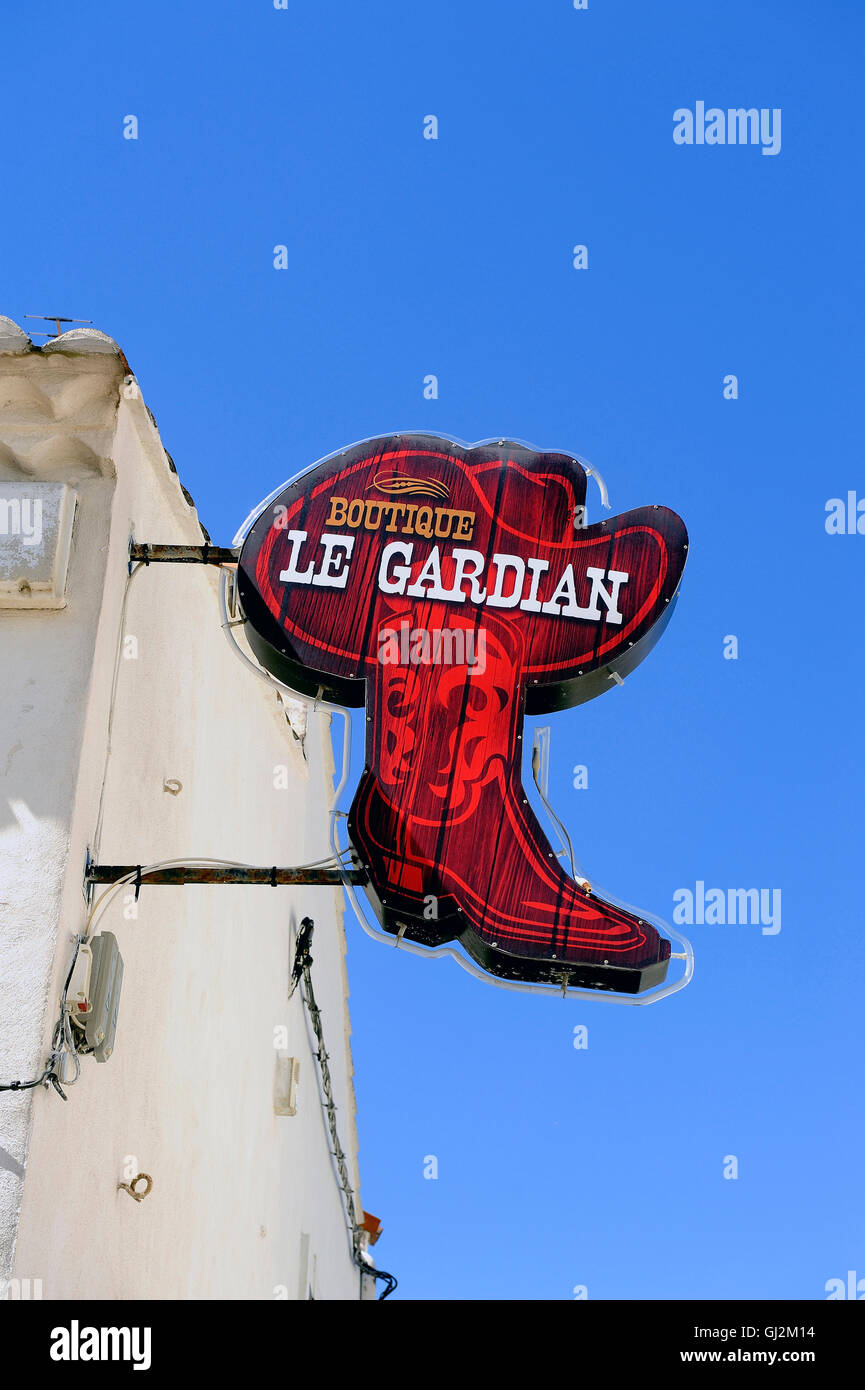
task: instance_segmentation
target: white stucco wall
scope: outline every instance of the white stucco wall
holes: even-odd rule
[[[81,882],[88,845],[102,864],[203,856],[287,866],[325,856],[332,767],[327,712],[310,713],[304,755],[274,694],[236,660],[219,629],[216,571],[198,565],[155,565],[138,573],[130,586],[123,636],[136,639],[138,653],[120,660],[100,845],[94,843],[106,754],[110,699],[131,533],[140,541],[201,543],[202,535],[124,361],[110,340],[70,333],[57,343],[68,352],[28,350],[0,331],[0,479],[36,478],[71,483],[79,496],[64,610],[0,612],[0,1011],[0,1081],[30,1078],[44,1066],[74,933],[87,915]],[[88,1057],[65,1105],[51,1089],[0,1095],[0,1279],[41,1280],[44,1298],[298,1298],[358,1298],[361,1291],[332,1164],[307,1024],[299,992],[288,1002],[292,931],[306,913],[316,920],[313,975],[334,1076],[342,1142],[358,1182],[340,896],[332,888],[143,887],[135,920],[127,893],[121,891],[99,924],[117,934],[125,966],[115,1051],[105,1066]],[[298,1113],[293,1117],[274,1115],[275,1027],[288,1026],[288,1053],[301,1059]],[[153,1175],[152,1193],[140,1204],[118,1189],[131,1167]],[[288,789],[275,787],[274,768],[288,767]],[[176,796],[163,788],[170,778],[183,784]],[[239,517],[254,500],[238,495]]]

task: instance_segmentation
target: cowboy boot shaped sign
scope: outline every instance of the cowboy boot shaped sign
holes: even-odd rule
[[[587,473],[575,458],[503,440],[466,447],[443,436],[404,434],[363,441],[321,462],[268,500],[246,534],[238,563],[237,590],[251,647],[263,666],[295,691],[366,709],[366,765],[347,817],[350,845],[368,876],[366,892],[385,931],[432,948],[456,941],[483,970],[503,979],[637,994],[666,979],[671,942],[640,916],[598,896],[586,882],[569,877],[548,843],[520,780],[524,718],[579,704],[612,688],[647,655],[670,619],[687,555],[687,534],[681,518],[663,506],[648,506],[584,526]]]

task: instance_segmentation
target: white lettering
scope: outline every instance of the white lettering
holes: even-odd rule
[[[495,554],[492,559],[497,571],[493,587],[488,594],[487,603],[490,606],[508,608],[515,607],[519,604],[524,580],[526,566],[524,560],[519,556],[507,554]],[[504,578],[509,568],[514,570],[514,580],[512,592],[507,596],[503,595]]]
[[[378,573],[378,586],[382,592],[398,594],[404,594],[411,572],[410,566],[413,554],[413,543],[395,541],[388,544],[384,547]],[[393,565],[392,573],[388,573],[391,559],[401,554],[406,563],[402,565]]]
[[[307,532],[290,530],[285,533],[291,544],[291,552],[288,567],[280,572],[279,579],[283,583],[311,584],[315,567],[313,561],[302,574],[297,568],[297,561],[300,549],[307,538]]]
[[[321,543],[325,551],[319,572],[313,576],[312,583],[317,586],[341,588],[346,588],[349,571],[349,564],[355,541],[355,535],[341,535],[325,532],[321,537]],[[340,547],[344,554],[335,553]]]

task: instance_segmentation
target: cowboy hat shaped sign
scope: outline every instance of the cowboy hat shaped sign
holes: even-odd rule
[[[579,704],[612,688],[646,656],[669,621],[688,551],[682,519],[663,506],[644,506],[590,526],[584,525],[587,472],[576,458],[503,440],[467,447],[439,435],[402,435],[368,439],[324,460],[268,500],[246,533],[238,564],[237,590],[251,647],[264,667],[296,691],[366,709],[366,765],[348,815],[349,842],[368,876],[366,890],[384,931],[431,948],[457,941],[483,970],[501,979],[637,993],[659,985],[666,977],[672,944],[642,916],[601,897],[583,880],[569,876],[551,849],[521,783],[523,717]]]

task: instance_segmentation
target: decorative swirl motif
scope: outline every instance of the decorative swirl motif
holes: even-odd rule
[[[367,487],[366,492],[372,487],[389,494],[428,496],[435,497],[445,500],[450,496],[450,490],[446,485],[433,479],[420,479],[395,472],[379,473]]]

